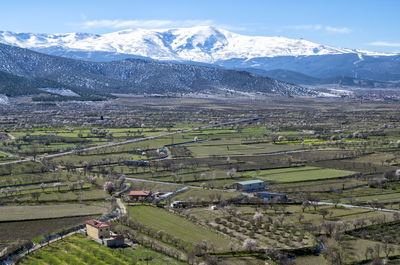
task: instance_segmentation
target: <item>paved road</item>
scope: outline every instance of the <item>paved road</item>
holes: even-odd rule
[[[13,135],[9,133],[7,134],[8,136],[11,140],[15,140],[16,139],[14,135],[13,137]]]
[[[109,147],[144,141],[156,139],[157,138],[169,136],[177,134],[195,131],[205,129],[224,126],[228,126],[241,123],[252,122],[259,120],[259,118],[252,118],[248,119],[245,119],[234,121],[205,126],[188,129],[180,130],[173,132],[161,134],[154,136],[139,138],[124,141],[120,142],[113,142],[98,146],[84,148],[79,150],[75,150],[66,152],[61,152],[61,153],[44,156],[38,157],[37,160],[44,159],[53,158],[72,154],[76,153],[80,151],[87,151],[96,150]],[[34,161],[33,157],[32,158],[25,159],[14,161],[0,163],[0,165],[15,164],[32,161]]]
[[[121,211],[121,215],[126,215],[127,211],[125,206],[119,197],[118,199],[117,197],[116,203],[117,201],[118,207],[119,207]]]
[[[310,201],[310,203],[315,203],[319,205],[330,205],[334,206],[334,205],[343,207],[348,208],[357,208],[373,210],[385,212],[396,212],[400,213],[400,210],[396,210],[381,208],[377,208],[365,206],[361,206],[346,204],[340,204],[342,203],[337,204],[329,202],[314,202]]]
[[[7,155],[9,157],[18,157],[16,155],[3,151],[0,150],[0,153]]]

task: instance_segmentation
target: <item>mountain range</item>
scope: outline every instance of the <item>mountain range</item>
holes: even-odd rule
[[[248,36],[235,33],[223,29],[208,27],[201,27],[151,30],[147,29],[130,29],[104,34],[74,33],[50,34],[17,33],[6,31],[0,31],[0,42],[6,44],[30,49],[48,54],[90,61],[104,62],[134,58],[148,58],[156,60],[193,64],[194,63],[206,64],[215,67],[221,67],[231,69],[254,69],[268,71],[281,69],[300,73],[314,78],[334,81],[343,77],[381,82],[396,81],[400,80],[400,55],[334,47],[316,43],[301,39],[293,39],[281,37]]]
[[[231,93],[240,95],[259,94],[303,95],[314,96],[318,94],[313,90],[244,71],[230,70],[199,65],[192,65],[141,59],[127,59],[119,61],[105,62],[91,62],[44,54],[26,49],[3,44],[0,44],[0,71],[16,76],[6,76],[3,81],[7,84],[7,78],[24,87],[18,87],[18,91],[23,91],[27,93],[26,89],[30,89],[28,94],[37,94],[39,86],[46,86],[41,88],[40,93],[62,94],[63,91],[80,95],[85,91],[94,95],[101,96],[112,93],[157,94],[211,94],[209,95]],[[2,91],[0,85],[0,94],[19,95],[19,93],[11,93],[10,89]],[[49,86],[54,90],[48,90]],[[59,88],[65,88],[62,92]]]
[[[400,82],[388,82],[365,79],[355,78],[347,76],[340,76],[324,78],[318,78],[310,76],[297,72],[289,70],[280,69],[265,71],[265,70],[250,68],[243,69],[243,70],[259,75],[276,79],[282,81],[294,84],[305,85],[310,86],[325,85],[329,85],[336,84],[340,86],[350,87],[367,88],[396,88],[400,87]]]
[[[199,27],[155,30],[145,29],[130,29],[101,35],[84,33],[47,34],[19,33],[0,31],[0,42],[7,44],[41,51],[45,53],[53,53],[57,51],[89,51],[108,52],[118,54],[127,54],[160,60],[189,61],[212,63],[229,60],[234,58],[241,59],[249,59],[267,57],[292,56],[302,56],[344,54],[356,54],[362,56],[386,56],[390,54],[340,48],[315,43],[301,39],[291,39],[283,37],[263,37],[240,35],[226,30],[208,26]]]

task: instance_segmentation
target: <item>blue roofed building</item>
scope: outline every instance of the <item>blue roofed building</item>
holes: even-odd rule
[[[286,194],[281,193],[263,192],[257,192],[257,197],[261,199],[268,200],[280,201],[284,202],[288,199]]]
[[[265,187],[264,181],[260,180],[251,180],[247,181],[239,182],[233,184],[233,188],[240,191],[251,192],[261,191],[264,190],[264,185]]]

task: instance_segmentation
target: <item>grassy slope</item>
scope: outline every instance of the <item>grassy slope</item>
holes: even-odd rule
[[[282,183],[317,180],[326,179],[336,178],[348,176],[355,174],[355,172],[351,171],[332,169],[321,168],[311,167],[304,167],[299,168],[289,168],[281,169],[263,170],[258,173],[254,171],[246,172],[243,176],[251,176],[267,180],[276,181]]]
[[[172,264],[184,264],[160,253],[150,250],[138,245],[135,250],[128,248],[122,249],[124,248],[114,249],[108,248],[88,239],[84,235],[77,234],[49,246],[47,246],[42,249],[21,262],[22,265],[66,264],[83,264],[127,264]],[[148,262],[139,260],[148,258],[152,256],[153,260]]]
[[[24,206],[3,206],[0,215],[0,221],[22,220],[29,219],[56,218],[61,217],[87,215],[100,214],[104,213],[106,209],[105,205],[97,205],[63,204],[58,204],[56,205],[44,205],[30,206],[32,205]]]
[[[0,222],[0,241],[11,242],[17,240],[30,240],[47,235],[85,223],[87,220],[92,219],[97,217],[95,216],[87,216],[83,217],[71,217],[61,218],[42,220],[24,221],[12,222]]]
[[[227,250],[230,241],[226,238],[210,230],[205,228],[174,214],[169,212],[166,210],[153,207],[143,206],[135,206],[129,208],[129,215],[135,220],[145,225],[157,230],[162,230],[172,235],[189,243],[193,244],[200,243],[203,239],[210,243],[213,243],[217,251],[223,251]]]

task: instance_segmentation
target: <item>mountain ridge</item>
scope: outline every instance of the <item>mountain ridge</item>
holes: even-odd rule
[[[318,94],[314,91],[295,85],[273,79],[252,74],[248,72],[196,65],[180,64],[168,62],[158,62],[153,60],[137,59],[128,59],[120,61],[106,62],[91,62],[72,59],[44,54],[33,51],[4,44],[0,44],[0,71],[2,71],[29,78],[43,78],[75,87],[89,89],[105,93],[163,94],[174,93],[204,93],[213,94],[217,92],[232,91],[238,93],[252,93],[294,95],[306,95],[313,96]]]
[[[357,79],[375,80],[383,82],[400,80],[400,55],[341,48],[315,43],[301,39],[292,39],[280,37],[247,36],[212,27],[194,27],[190,28],[164,29],[159,30],[137,29],[130,29],[104,34],[76,33],[49,34],[16,33],[8,31],[0,31],[0,43],[31,49],[42,53],[89,61],[104,62],[117,61],[129,58],[141,58],[190,64],[206,64],[231,69],[255,68],[267,71],[281,69],[293,71],[319,78],[334,78],[338,76],[346,76]]]
[[[226,30],[208,26],[200,26],[188,28],[158,29],[129,29],[103,34],[77,33],[41,34],[27,33],[16,33],[8,31],[0,31],[0,42],[24,48],[44,50],[52,48],[62,48],[77,51],[96,51],[135,55],[159,60],[192,61],[209,63],[236,58],[249,59],[263,57],[294,56],[326,55],[331,54],[357,54],[371,56],[388,56],[393,54],[382,53],[335,47],[316,43],[302,39],[294,39],[278,36],[269,37],[265,36],[251,36],[234,33]]]
[[[242,69],[242,70],[246,71],[263,76],[269,77],[275,79],[286,82],[302,86],[305,85],[337,85],[345,87],[372,88],[394,88],[399,87],[399,83],[387,82],[383,82],[372,80],[355,78],[347,76],[338,76],[326,78],[318,78],[293,71],[282,69],[271,70],[267,71],[259,69],[250,68]]]

